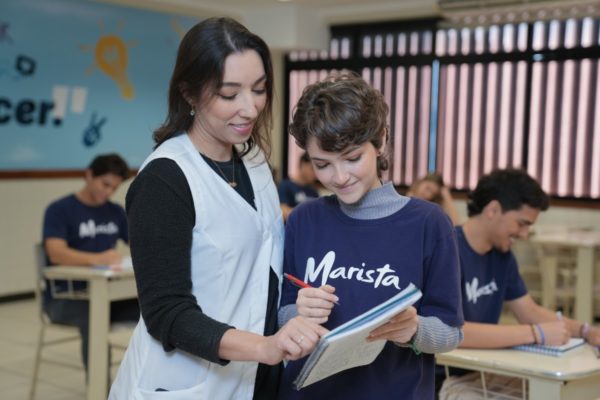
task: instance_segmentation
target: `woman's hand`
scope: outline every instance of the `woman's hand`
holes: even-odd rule
[[[416,333],[419,323],[419,318],[416,309],[412,306],[391,318],[388,322],[371,331],[367,339],[368,341],[383,340],[387,340],[399,343],[408,343]]]
[[[334,295],[335,289],[333,286],[328,285],[324,285],[319,288],[304,288],[299,290],[296,304],[299,315],[304,317],[313,322],[318,324],[322,324],[326,322],[334,306],[338,301],[338,297]]]
[[[321,336],[325,335],[329,330],[301,316],[297,316],[286,323],[278,332],[271,336],[265,337],[265,340],[261,343],[259,362],[271,365],[277,364],[283,360],[296,360],[306,356],[312,351],[318,342]]]

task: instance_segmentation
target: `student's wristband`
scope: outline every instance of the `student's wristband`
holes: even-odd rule
[[[539,344],[544,345],[545,343],[545,337],[544,332],[540,325],[541,324],[535,324],[535,326],[539,332],[540,336],[540,340]]]
[[[413,338],[410,342],[410,347],[416,355],[420,355],[421,353],[421,352],[417,347],[415,344],[415,341],[414,336]]]
[[[580,332],[580,337],[586,340],[587,340],[587,336],[589,332],[590,328],[590,326],[588,323],[584,323],[581,325]]]
[[[530,324],[530,326],[534,341],[533,340],[533,344],[537,344],[538,342],[538,335],[536,334],[536,330],[534,324]]]

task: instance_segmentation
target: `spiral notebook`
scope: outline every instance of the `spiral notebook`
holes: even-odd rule
[[[386,322],[393,316],[404,310],[416,302],[422,295],[421,291],[412,283],[396,295],[386,301],[332,330],[321,338],[317,346],[308,358],[293,384],[295,389],[297,390],[344,370],[373,362],[382,350],[386,342],[382,340],[367,342],[366,338],[371,330]]]
[[[584,344],[585,340],[581,338],[571,338],[566,344],[558,346],[553,346],[537,344],[524,345],[514,346],[514,349],[547,355],[559,357],[567,352]]]

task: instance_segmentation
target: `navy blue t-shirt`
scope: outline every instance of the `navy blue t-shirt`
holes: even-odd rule
[[[460,258],[461,274],[461,287],[463,299],[463,309],[465,321],[498,324],[504,302],[522,297],[528,292],[518,270],[516,259],[511,251],[503,252],[494,249],[483,255],[478,254],[471,248],[466,239],[462,227],[456,227]]]
[[[307,185],[305,186],[301,186],[297,184],[290,180],[287,179],[280,182],[277,188],[280,202],[281,204],[285,204],[293,208],[307,200],[319,197],[317,191],[312,187]]]
[[[123,208],[116,203],[108,202],[98,207],[88,206],[79,201],[75,195],[71,194],[50,204],[45,211],[43,226],[43,239],[54,238],[64,239],[69,247],[78,250],[89,252],[100,252],[115,248],[118,239],[128,242],[128,231],[126,214]],[[57,288],[62,289],[66,288],[65,282],[57,281]],[[76,290],[85,287],[84,283],[77,281]]]
[[[449,326],[458,327],[463,323],[460,296],[458,255],[454,230],[448,218],[438,206],[421,200],[411,199],[401,210],[387,217],[371,220],[361,220],[350,218],[342,212],[334,195],[301,204],[291,213],[286,226],[284,254],[284,270],[316,287],[326,283],[335,287],[341,304],[334,307],[325,328],[332,329],[393,296],[413,282],[423,293],[423,297],[414,305],[419,315],[437,317]],[[388,342],[379,356],[371,364],[343,371],[298,391],[292,390],[292,384],[306,359],[288,363],[285,369],[278,399],[292,400],[297,399],[434,399],[434,356],[430,354],[416,354],[411,349]],[[298,289],[284,280],[281,306],[295,303]]]

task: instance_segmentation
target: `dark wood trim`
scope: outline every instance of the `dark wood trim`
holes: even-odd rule
[[[83,177],[85,170],[37,170],[33,171],[25,170],[20,171],[0,171],[0,179],[6,180],[25,179],[52,178],[64,178]]]
[[[35,298],[35,296],[34,292],[25,292],[23,293],[15,294],[0,296],[0,304],[3,303],[18,301],[23,300],[27,300]]]
[[[600,210],[600,201],[596,199],[577,199],[555,198],[551,198],[550,203],[550,211],[553,206],[562,207],[576,208],[585,209],[591,209]]]
[[[34,179],[77,178],[83,178],[86,170],[79,169],[77,170],[27,170],[5,171],[0,171],[0,180],[11,180]],[[130,176],[136,176],[138,169],[134,170],[130,170]]]
[[[595,199],[583,198],[564,198],[550,197],[550,206],[549,210],[552,210],[553,207],[563,207],[579,209],[589,209],[600,210],[600,200]],[[467,192],[463,191],[456,191],[452,190],[452,195],[454,199],[462,200],[467,201]]]

